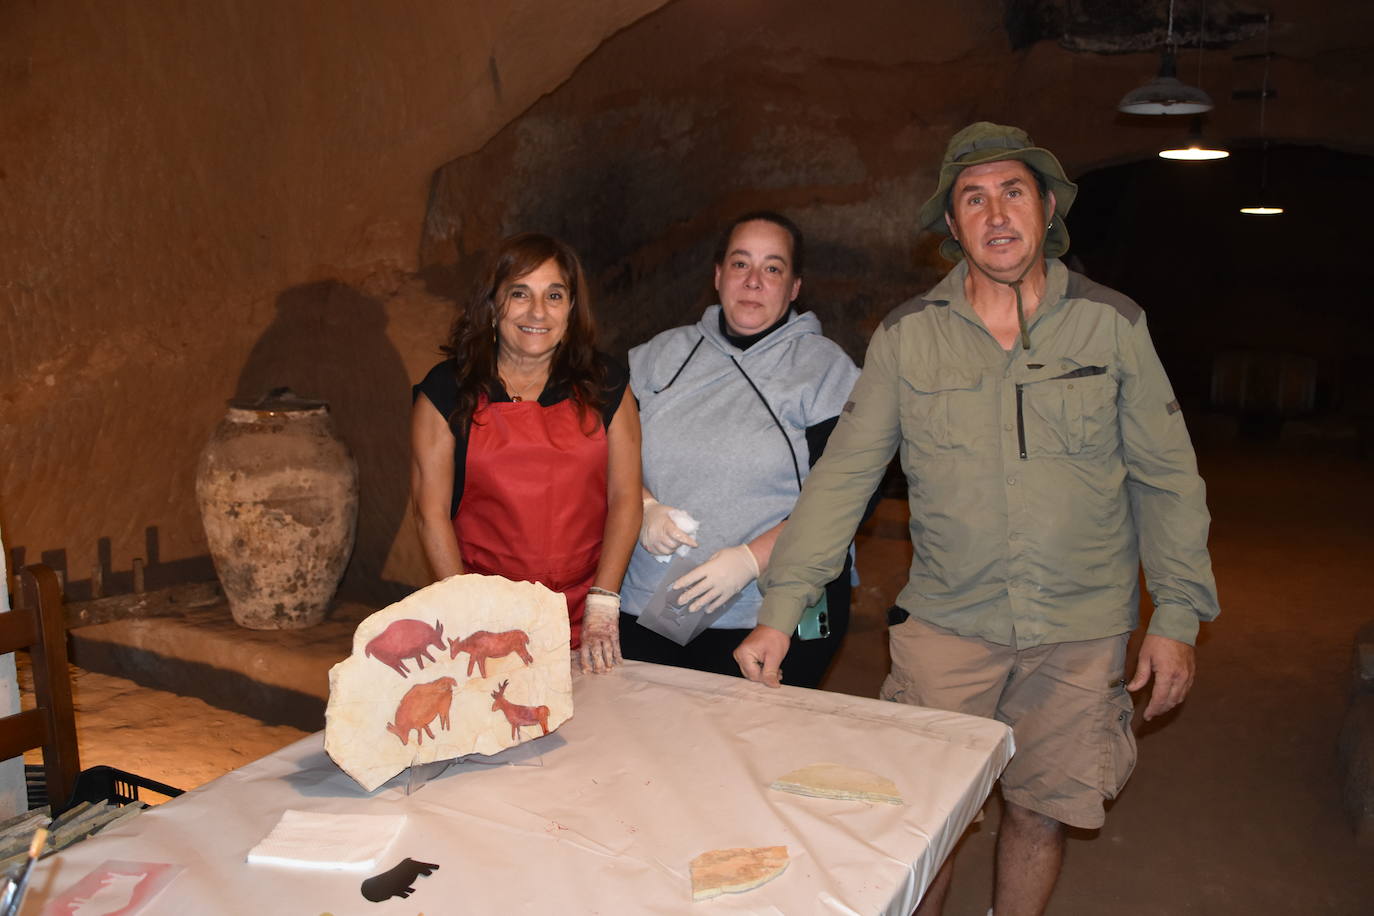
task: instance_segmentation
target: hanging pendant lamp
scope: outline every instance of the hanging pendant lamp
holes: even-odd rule
[[[1207,141],[1204,136],[1202,119],[1199,115],[1194,121],[1187,137],[1183,144],[1175,144],[1159,151],[1159,158],[1182,161],[1203,161],[1227,158],[1231,153],[1223,145]]]
[[[1272,55],[1269,45],[1270,31],[1270,17],[1266,14],[1265,25],[1265,46],[1264,57],[1265,63],[1263,80],[1260,96],[1259,126],[1261,139],[1261,154],[1259,199],[1254,203],[1240,208],[1240,213],[1247,215],[1268,216],[1281,215],[1285,208],[1276,205],[1268,190],[1268,156],[1269,144],[1265,117],[1267,99],[1269,95],[1269,74]]]
[[[1209,142],[1205,137],[1204,124],[1204,115],[1193,116],[1187,137],[1182,144],[1172,145],[1159,151],[1158,155],[1162,158],[1179,161],[1207,161],[1227,158],[1230,154],[1226,147],[1218,143]],[[1205,47],[1206,17],[1206,4],[1204,0],[1200,7],[1198,41],[1197,85],[1200,92],[1203,85],[1202,72]]]
[[[1126,94],[1117,105],[1118,110],[1124,113],[1142,115],[1178,115],[1199,114],[1210,110],[1214,107],[1211,97],[1201,89],[1185,84],[1177,78],[1177,69],[1172,29],[1174,3],[1170,0],[1168,27],[1165,46],[1162,52],[1159,75],[1144,85]]]

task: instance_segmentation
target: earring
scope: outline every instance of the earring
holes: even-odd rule
[[[1052,220],[1047,223],[1047,230],[1048,230],[1052,229],[1054,224]]]

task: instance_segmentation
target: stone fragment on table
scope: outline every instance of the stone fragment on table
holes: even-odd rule
[[[806,796],[842,800],[857,800],[898,805],[905,804],[894,782],[887,778],[863,769],[832,763],[818,763],[794,770],[777,778],[769,785],[772,789]]]
[[[553,731],[571,716],[570,629],[564,596],[535,583],[511,581],[501,577],[469,574],[451,577],[420,590],[363,620],[355,632],[351,656],[330,670],[330,694],[326,713],[325,750],[344,771],[370,792],[410,766],[478,753],[486,756]]]
[[[737,848],[713,850],[698,855],[690,863],[693,899],[701,900],[727,893],[740,893],[752,890],[774,879],[787,868],[789,859],[786,845],[773,847]]]

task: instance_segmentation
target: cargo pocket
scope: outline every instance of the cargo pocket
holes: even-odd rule
[[[906,684],[894,674],[890,672],[885,678],[880,688],[879,699],[891,702],[906,703],[910,685]],[[917,705],[913,703],[909,705]]]
[[[904,440],[913,454],[925,457],[947,456],[952,451],[968,448],[973,433],[967,426],[967,417],[973,414],[973,399],[981,388],[981,373],[951,368],[941,368],[903,372],[899,408]],[[964,417],[963,422],[951,422],[951,414]]]
[[[900,607],[895,605],[888,610],[888,633],[890,645],[889,655],[892,661],[891,667],[880,688],[879,699],[887,701],[919,705],[913,692],[911,683],[904,673],[904,668],[909,662],[904,651],[902,628],[911,621],[910,614]]]
[[[1117,686],[1105,699],[1107,720],[1104,724],[1103,762],[1100,788],[1104,799],[1113,799],[1124,787],[1133,771],[1137,758],[1137,742],[1131,727],[1133,710],[1132,698],[1124,686]]]
[[[1027,413],[1027,439],[1030,453],[1047,455],[1093,452],[1103,447],[1114,448],[1117,438],[1116,397],[1117,383],[1104,366],[1084,366],[1059,376],[1024,384]]]
[[[1075,396],[1072,403],[1077,420],[1077,444],[1074,451],[1094,453],[1102,449],[1115,450],[1119,439],[1116,401],[1118,382],[1109,375],[1102,374],[1076,380],[1072,383]]]

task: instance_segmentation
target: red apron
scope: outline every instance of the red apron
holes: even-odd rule
[[[565,595],[569,611],[572,648],[577,649],[586,594],[593,581],[599,558],[607,512],[607,443],[605,430],[598,421],[595,433],[587,435],[571,398],[545,408],[534,401],[488,403],[483,399],[474,413],[467,446],[465,478],[459,509],[453,522],[464,565],[468,571],[539,583]]]

